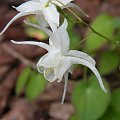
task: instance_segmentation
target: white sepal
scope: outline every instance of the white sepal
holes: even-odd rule
[[[33,1],[30,1],[26,2],[17,7],[16,8],[17,11],[22,12],[33,12],[38,11],[44,9],[43,5],[37,2]]]
[[[60,59],[61,55],[60,57],[60,53],[61,52],[52,50],[50,51],[41,58],[38,62],[39,66],[43,66],[47,68],[50,68],[55,66],[59,63]]]
[[[27,15],[34,14],[34,12],[21,12],[19,13],[11,19],[7,25],[5,27],[0,34],[1,36],[13,22],[19,18]]]
[[[92,57],[85,53],[77,50],[70,50],[66,55],[73,57],[80,58],[85,60],[88,61],[95,66],[96,62],[95,61]]]
[[[49,5],[51,6],[47,7],[43,10],[42,11],[44,16],[46,20],[50,26],[52,30],[52,31],[56,31],[58,26],[59,26],[59,13],[54,5]]]
[[[49,37],[53,36],[53,32],[46,28],[42,26],[35,24],[29,23],[31,22],[24,21],[25,24],[35,28],[43,30]]]
[[[94,65],[87,61],[83,59],[72,57],[68,57],[67,60],[68,58],[71,62],[71,66],[73,64],[81,64],[91,69],[96,76],[101,87],[104,92],[107,92],[106,88],[105,88],[100,75],[98,71],[97,70]]]
[[[52,50],[51,49],[51,47],[49,45],[42,42],[29,41],[25,41],[19,42],[12,40],[11,41],[12,43],[17,44],[26,44],[38,46],[43,48],[47,50],[48,51]]]

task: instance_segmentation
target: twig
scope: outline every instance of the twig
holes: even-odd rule
[[[7,45],[3,45],[2,48],[11,55],[21,61],[22,63],[31,67],[34,69],[36,69],[36,67],[35,63],[34,63],[23,56],[19,53],[17,52],[13,49]]]

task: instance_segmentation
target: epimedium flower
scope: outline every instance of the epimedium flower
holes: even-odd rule
[[[30,41],[26,41],[20,42],[12,41],[13,43],[18,44],[26,44],[35,45],[43,48],[47,50],[49,52],[42,57],[40,59],[37,64],[37,68],[39,72],[44,74],[44,76],[48,81],[52,82],[56,80],[60,83],[63,77],[65,81],[64,91],[63,93],[62,104],[63,102],[65,97],[67,86],[68,77],[68,73],[70,73],[72,74],[73,69],[73,64],[81,64],[91,69],[96,76],[102,89],[102,90],[106,92],[106,90],[104,86],[100,75],[95,66],[96,63],[95,63],[94,59],[87,54],[83,52],[75,50],[69,50],[69,44],[70,46],[69,39],[69,38],[67,30],[68,23],[66,19],[65,19],[63,24],[55,31],[53,32],[48,29],[41,26],[36,25],[29,23],[28,24],[34,27],[41,29],[49,35],[49,45],[41,42]]]
[[[56,5],[57,5],[63,9],[67,7],[71,7],[75,8],[80,11],[84,14],[85,14],[78,6],[72,3],[69,3],[73,0],[33,0],[26,2],[17,7],[12,6],[18,11],[20,12],[8,22],[10,23],[8,23],[0,34],[1,35],[5,32],[8,27],[17,19],[23,16],[34,14],[35,14],[37,19],[40,24],[41,25],[45,27],[49,26],[48,25],[49,23],[49,25],[53,31],[55,31],[59,25],[60,14],[57,10]]]

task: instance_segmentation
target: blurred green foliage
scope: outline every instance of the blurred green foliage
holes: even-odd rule
[[[109,38],[113,39],[113,33],[114,29],[113,24],[113,17],[109,15],[105,14],[102,14],[98,16],[91,24],[92,28],[93,28],[98,32],[103,35]],[[96,34],[90,31],[88,31],[88,35],[85,46],[85,51],[89,52],[93,52],[101,47],[107,42],[109,42]],[[108,41],[111,42],[113,41]]]
[[[78,118],[81,120],[95,120],[99,118],[103,115],[107,108],[109,104],[110,100],[110,94],[108,85],[105,81],[104,79],[104,84],[108,91],[106,94],[102,89],[101,89],[97,79],[95,76],[91,76],[88,80],[84,81],[86,80],[81,81],[77,83],[76,84],[76,85],[72,94],[72,101],[75,107],[76,113],[78,114]]]
[[[108,90],[108,93],[103,93],[105,92],[101,89],[97,79],[95,76],[91,76],[87,81],[83,80],[79,82],[77,82],[72,94],[72,102],[75,108],[76,112],[69,120],[120,120],[120,89],[116,89],[111,92],[107,82],[103,79],[103,81],[105,85]],[[120,18],[116,18],[107,14],[102,14],[98,16],[92,21],[91,26],[98,32],[107,37],[111,39],[113,41],[110,41],[106,40],[92,32],[88,30],[86,39],[85,46],[83,50],[90,54],[92,53],[97,60],[97,66],[100,73],[104,76],[112,74],[117,71],[120,65]],[[29,100],[33,100],[42,94],[46,86],[47,82],[43,76],[39,73],[35,72],[29,68],[25,68],[24,70],[19,77],[16,86],[16,93],[19,94],[25,90],[25,95]],[[74,30],[75,25],[73,21],[72,22],[70,18],[69,22],[68,31],[70,38],[70,49],[79,49],[79,45],[81,38]],[[26,27],[26,32],[28,36],[33,37],[34,37],[40,40],[47,39],[47,35],[40,30],[34,29],[36,28]],[[29,17],[28,20],[29,21],[33,23],[36,23],[34,17]],[[70,16],[63,15],[67,18]]]
[[[26,67],[22,72],[18,78],[16,85],[15,92],[16,90],[16,94],[20,94],[25,87],[25,85],[26,85],[28,80],[31,73],[31,69],[28,67]]]
[[[22,72],[18,78],[16,85],[16,94],[19,95],[22,93],[25,93],[25,95],[29,100],[33,100],[35,99],[40,95],[41,95],[45,88],[47,84],[47,79],[46,81],[43,75],[44,74],[41,74],[37,72],[32,70],[28,67],[26,67]]]
[[[115,113],[111,108],[108,108],[108,110],[106,112],[99,120],[120,120],[120,114]]]
[[[78,117],[77,114],[73,114],[69,119],[70,120],[77,120]]]
[[[101,74],[101,75],[105,75],[115,71],[119,65],[120,61],[120,58],[118,53],[111,51],[107,51],[105,52],[101,55],[101,56],[98,67],[100,69],[98,69]]]
[[[120,114],[120,88],[116,89],[112,92],[111,108],[115,111],[115,112]]]
[[[45,88],[47,83],[47,81],[42,74],[34,72],[31,74],[31,78],[29,80],[28,84],[27,84],[25,93],[27,98],[30,100],[32,100],[36,99],[39,95],[41,95]]]
[[[105,113],[99,120],[120,120],[120,88],[116,88],[118,89],[113,90],[111,96],[111,101],[109,106],[106,112]]]
[[[107,75],[111,73],[116,71],[120,64],[120,31],[120,18],[118,18],[111,16],[107,14],[101,14],[95,18],[91,24],[92,28],[94,28],[96,31],[110,39],[111,40],[106,40],[94,33],[88,30],[88,35],[87,40],[86,40],[84,49],[86,52],[94,55],[94,57],[98,57],[99,59],[97,63],[98,63],[98,69],[102,76],[103,75]]]
[[[92,76],[87,80],[89,81],[84,81],[84,80],[77,83],[72,94],[72,101],[76,111],[75,114],[70,117],[70,120],[120,120],[120,102],[119,104],[120,98],[120,88],[116,89],[115,89],[111,92],[109,89],[107,94],[106,94],[102,91],[98,83],[96,78]],[[88,36],[86,41],[85,44],[84,50],[88,53],[93,54],[96,59],[97,57],[97,66],[100,73],[104,76],[112,74],[116,72],[116,74],[120,64],[120,18],[118,18],[111,16],[107,14],[102,14],[98,16],[97,16],[91,24],[92,27],[98,32],[107,37],[111,39],[111,41],[106,40],[100,37],[94,33],[88,30],[87,36]],[[117,75],[119,76],[114,79],[120,80],[120,74]],[[106,87],[108,88],[108,84],[104,81]]]

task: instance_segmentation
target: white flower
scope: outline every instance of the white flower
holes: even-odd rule
[[[49,52],[42,57],[41,57],[37,64],[37,68],[39,72],[44,74],[44,76],[48,81],[52,82],[56,80],[59,82],[61,82],[61,81],[64,76],[65,82],[65,87],[63,95],[62,102],[64,101],[67,85],[68,78],[68,74],[69,72],[72,73],[72,65],[75,64],[81,64],[88,67],[89,68],[93,71],[97,78],[102,89],[106,92],[106,90],[102,82],[102,81],[101,77],[99,73],[95,67],[95,63],[94,59],[87,54],[80,51],[74,50],[69,50],[69,44],[70,46],[69,39],[69,38],[67,30],[66,31],[68,24],[66,19],[65,19],[63,24],[54,32],[52,32],[46,28],[40,26],[34,25],[29,23],[31,26],[39,28],[46,32],[49,35],[50,39],[49,37],[50,42],[48,46],[47,44],[40,42],[34,42],[30,41],[18,42],[12,41],[13,43],[20,44],[27,44],[36,45],[44,48]]]
[[[59,12],[57,10],[55,5],[59,5],[61,8],[72,7],[77,9],[83,13],[83,12],[79,7],[72,3],[69,3],[73,0],[33,0],[26,2],[17,7],[13,7],[18,11],[20,12],[12,19],[10,21],[3,30],[0,34],[1,35],[5,32],[8,27],[17,19],[23,16],[34,14],[35,14],[38,20],[39,24],[45,27],[47,26],[47,22],[48,23],[52,30],[55,31],[59,25]],[[65,6],[62,5],[64,4]],[[61,2],[58,2],[59,1]]]

